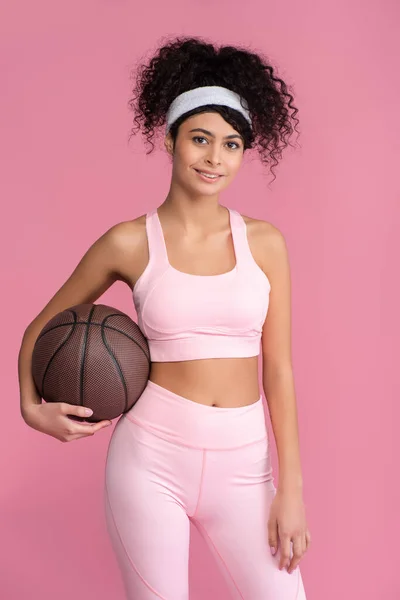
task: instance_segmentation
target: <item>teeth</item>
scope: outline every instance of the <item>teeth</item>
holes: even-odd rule
[[[214,179],[218,177],[218,175],[212,175],[201,172],[199,172],[203,175],[207,177],[212,178]]]

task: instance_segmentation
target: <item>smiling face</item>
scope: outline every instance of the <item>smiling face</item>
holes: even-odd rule
[[[193,194],[203,196],[215,195],[228,186],[235,176],[241,165],[244,149],[243,140],[239,134],[219,113],[211,112],[197,114],[186,119],[179,127],[174,150],[171,135],[167,135],[165,139],[165,146],[167,150],[173,157],[173,167],[172,180]],[[219,176],[215,178],[209,178],[201,172],[209,172]]]

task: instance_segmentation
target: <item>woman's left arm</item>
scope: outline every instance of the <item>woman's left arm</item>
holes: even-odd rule
[[[262,330],[263,386],[268,407],[277,448],[279,468],[279,481],[276,494],[271,508],[268,526],[270,545],[276,550],[280,544],[280,570],[288,565],[288,571],[292,572],[309,546],[311,539],[306,522],[303,498],[303,480],[301,467],[297,411],[291,353],[291,285],[289,259],[285,239],[281,232],[269,223],[265,223],[263,251],[265,270],[271,285],[268,313]],[[293,556],[291,556],[291,542],[293,546]]]

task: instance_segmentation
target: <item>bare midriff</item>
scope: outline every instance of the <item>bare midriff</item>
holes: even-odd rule
[[[179,362],[151,362],[151,369],[149,378],[152,382],[192,401],[207,405],[225,408],[245,406],[256,402],[260,396],[258,380],[258,356],[245,358],[217,358],[185,361]]]

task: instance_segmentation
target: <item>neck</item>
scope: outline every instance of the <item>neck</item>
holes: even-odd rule
[[[221,206],[217,195],[211,196],[198,196],[194,197],[186,193],[182,190],[173,190],[172,185],[166,198],[159,208],[158,213],[165,216],[166,220],[170,218],[177,223],[187,232],[190,230],[209,230],[212,223],[217,224],[227,209]]]

